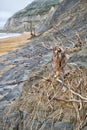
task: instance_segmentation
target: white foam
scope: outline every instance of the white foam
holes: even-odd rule
[[[16,36],[22,35],[18,33],[0,33],[0,39],[11,37]]]

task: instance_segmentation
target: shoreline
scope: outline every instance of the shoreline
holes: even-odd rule
[[[20,33],[0,33],[0,39],[8,38],[16,36],[20,36],[22,34]]]
[[[6,38],[4,38],[0,39],[0,56],[1,56],[8,53],[17,49],[21,46],[25,44],[30,40],[32,36],[31,36],[30,32],[26,32],[18,36],[14,36]]]

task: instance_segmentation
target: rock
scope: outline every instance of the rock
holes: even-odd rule
[[[0,130],[3,130],[3,126],[0,126]]]
[[[65,47],[67,47],[65,46],[71,47],[71,43],[65,39],[67,38],[60,33],[61,32],[68,36],[70,39],[75,41],[75,33],[76,29],[81,35],[82,40],[86,37],[87,27],[86,29],[87,22],[86,18],[87,14],[87,1],[83,0],[85,2],[83,2],[79,0],[64,0],[66,1],[62,1],[62,3],[58,4],[51,14],[46,19],[45,14],[43,14],[45,18],[45,22],[41,23],[42,27],[41,30],[38,25],[38,34],[43,32],[46,31],[45,33],[37,37],[36,37],[26,44],[19,49],[11,52],[6,55],[0,56],[0,62],[1,60],[0,67],[0,72],[2,71],[4,73],[0,73],[0,89],[0,93],[2,97],[0,99],[0,120],[2,124],[2,120],[6,126],[6,130],[12,130],[11,125],[12,124],[14,125],[14,129],[17,130],[18,125],[20,124],[20,120],[18,120],[19,117],[18,110],[17,113],[15,111],[10,115],[8,119],[3,121],[3,115],[5,115],[9,110],[9,106],[6,106],[10,103],[19,98],[21,98],[21,96],[23,85],[27,80],[31,79],[31,83],[32,81],[32,77],[36,74],[42,74],[44,70],[44,68],[52,59],[52,51],[43,46],[42,42],[46,45],[53,46],[61,41]],[[22,30],[23,24],[25,20],[29,20],[27,19],[29,18],[20,16],[24,11],[26,16],[26,9],[30,8],[30,4],[29,7],[25,8],[25,10],[23,10],[17,13],[12,17],[9,19],[7,25],[5,25],[5,29],[9,31],[23,31],[24,29]],[[86,66],[87,69],[87,46],[85,45],[81,50],[70,55],[70,59],[67,61],[70,63],[72,62],[77,64],[80,66]],[[54,130],[58,130],[56,129],[62,130],[66,129],[73,130],[73,126],[74,125],[69,122],[56,122],[54,126]],[[53,122],[47,121],[49,122],[45,122],[45,123],[42,130],[50,130],[52,123]],[[32,19],[36,22],[35,19],[37,20],[39,19],[40,20],[42,16],[38,17],[34,15]],[[46,16],[49,15],[48,13],[52,5],[49,5],[49,9],[47,10],[46,11]],[[56,25],[58,30],[52,29],[53,23]],[[37,1],[40,3],[36,4],[34,2],[34,6],[40,4],[41,1],[43,7],[43,0]],[[24,119],[28,118],[30,116],[25,113],[24,114]],[[55,1],[55,6],[57,1],[58,0],[49,0],[54,3]],[[37,122],[36,120],[33,130],[35,130],[35,129]],[[0,124],[0,129],[2,130],[2,126]],[[42,123],[40,123],[38,127],[40,127]],[[22,24],[20,24],[20,21],[22,21]],[[25,129],[29,130],[29,127]],[[14,121],[15,117],[17,120]],[[38,24],[41,22],[39,20]],[[46,3],[48,0],[45,0]],[[33,11],[32,9],[32,13],[34,13]],[[50,30],[47,29],[51,28]],[[38,10],[41,11],[41,9]],[[31,16],[28,17],[31,18]],[[85,127],[84,130],[86,130]],[[35,9],[36,11],[36,6]]]
[[[8,90],[10,89],[4,90],[6,92],[5,96],[3,93],[4,97],[0,100],[3,101],[11,101],[16,99],[14,98],[20,97],[22,90],[23,84],[19,84],[21,85],[18,85],[12,89]]]
[[[59,122],[55,124],[54,129],[55,130],[74,130],[74,127],[72,123],[68,122]]]
[[[77,64],[78,66],[82,67],[87,68],[87,43],[81,50],[71,55],[69,59],[69,62],[73,62]]]
[[[45,21],[50,9],[52,9],[50,8],[58,3],[58,1],[56,0],[44,0],[46,1],[41,0],[37,0],[35,1],[34,1],[26,7],[15,14],[10,18],[9,18],[4,27],[4,30],[9,31],[14,31],[18,32],[17,31],[19,32],[30,31],[31,22],[32,20],[33,27],[32,27],[33,29],[38,27],[40,25]]]

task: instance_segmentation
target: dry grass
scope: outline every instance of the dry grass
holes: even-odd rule
[[[70,121],[76,123],[77,121],[77,126],[79,127],[85,122],[87,106],[87,70],[76,68],[65,75],[63,79],[59,76],[58,77],[52,76],[51,77],[49,76],[46,77],[42,76],[43,77],[42,79],[38,81],[38,79],[40,77],[36,76],[35,77],[39,77],[36,79],[34,78],[34,80],[32,84],[28,82],[23,89],[23,92],[21,97],[20,100],[16,101],[16,103],[11,104],[12,108],[11,112],[12,111],[16,110],[26,111],[29,113],[29,119],[25,121],[26,123],[26,128],[32,119],[32,121],[33,121],[37,120],[41,122],[45,121],[43,120],[48,120],[52,119],[54,123],[57,121]]]

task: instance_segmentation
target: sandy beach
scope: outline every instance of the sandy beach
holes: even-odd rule
[[[15,36],[7,38],[0,39],[0,55],[2,55],[14,50],[18,49],[19,47],[23,45],[32,38],[31,37],[31,36],[29,32],[26,32],[24,33],[19,36]]]

